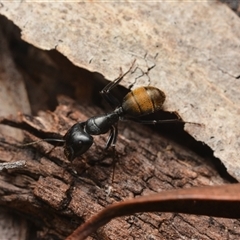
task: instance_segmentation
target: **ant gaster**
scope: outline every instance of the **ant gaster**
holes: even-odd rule
[[[105,149],[108,149],[110,146],[115,147],[115,145],[118,133],[117,124],[119,120],[130,120],[146,124],[153,124],[165,122],[174,122],[178,121],[183,122],[181,119],[159,120],[154,120],[146,121],[139,119],[139,117],[156,112],[161,109],[165,99],[165,94],[157,88],[150,86],[140,87],[133,90],[126,94],[121,103],[111,94],[111,90],[118,85],[125,75],[131,71],[135,62],[135,60],[128,71],[118,78],[106,85],[100,93],[103,97],[114,109],[113,111],[105,114],[89,118],[86,122],[79,122],[73,125],[64,136],[64,152],[69,161],[71,161],[78,156],[82,155],[90,148],[93,143],[93,135],[101,135],[110,132]]]

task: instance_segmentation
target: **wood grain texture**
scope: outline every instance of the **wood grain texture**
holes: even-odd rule
[[[39,230],[38,235],[48,239],[50,235],[60,238],[66,236],[81,223],[111,203],[122,201],[126,199],[147,195],[168,189],[179,188],[188,188],[194,186],[219,185],[228,182],[221,178],[209,160],[198,157],[192,152],[184,149],[175,143],[160,136],[148,128],[135,123],[120,123],[120,133],[116,147],[118,159],[115,171],[114,184],[111,183],[112,165],[110,164],[112,160],[108,152],[103,153],[107,136],[100,136],[95,138],[95,145],[85,154],[69,165],[64,155],[62,147],[52,149],[51,145],[45,142],[39,143],[34,146],[21,148],[14,146],[14,141],[5,136],[6,143],[1,143],[1,156],[5,155],[6,162],[11,153],[11,161],[25,159],[27,166],[23,169],[13,169],[1,174],[1,205],[5,205],[35,219],[32,221],[45,230]],[[184,237],[188,238],[192,236],[199,238],[210,239],[214,236],[236,238],[239,233],[230,226],[239,225],[238,220],[195,216],[173,213],[140,213],[133,216],[125,217],[112,221],[104,227],[103,232],[96,233],[98,237],[104,234],[110,239],[125,239],[130,236],[143,238],[152,235],[153,239]],[[54,113],[46,113],[36,119],[19,115],[17,124],[25,123],[25,130],[29,129],[28,124],[42,134],[47,134],[52,131],[47,127],[42,124],[49,118],[55,119],[56,123],[51,125],[58,133],[65,132],[71,124],[78,120],[82,121],[89,117],[88,113],[96,115],[103,112],[99,109],[88,106],[88,108],[79,106],[63,96],[60,100],[60,104]],[[28,141],[36,140],[35,136],[28,133]],[[220,228],[223,224],[229,229],[223,233]],[[108,195],[109,186],[113,188]],[[98,162],[104,157],[104,162]]]
[[[20,28],[13,35],[21,35],[24,40],[42,49],[55,49],[64,55],[80,68],[75,67],[60,54],[55,51],[45,52],[31,46],[20,40],[9,37],[13,25],[7,18],[0,25],[4,30],[0,40],[6,37],[5,48],[1,49],[1,82],[8,74],[14,78],[24,80],[32,111],[38,117],[17,115],[17,111],[24,111],[19,107],[25,100],[26,94],[22,83],[11,85],[11,90],[7,96],[5,90],[0,101],[4,103],[6,99],[13,103],[8,106],[4,116],[16,123],[18,127],[25,130],[25,141],[39,140],[47,135],[63,135],[71,125],[78,121],[83,121],[104,111],[89,101],[94,98],[98,104],[102,103],[98,94],[100,83],[104,77],[112,80],[119,76],[121,66],[123,72],[129,69],[132,60],[136,59],[137,67],[133,73],[128,75],[122,84],[126,87],[133,86],[152,85],[164,91],[167,98],[163,109],[176,112],[186,121],[204,123],[204,128],[189,125],[184,128],[198,140],[211,147],[215,156],[220,158],[230,174],[239,180],[239,164],[238,160],[239,138],[239,36],[239,18],[224,5],[215,2],[195,3],[180,2],[164,3],[66,3],[0,2],[0,14],[4,15]],[[2,162],[25,160],[27,163],[25,169],[8,170],[1,172],[0,181],[0,205],[14,210],[35,224],[39,239],[55,237],[62,239],[81,223],[109,204],[122,200],[174,188],[222,184],[228,182],[219,173],[212,162],[218,159],[210,157],[202,158],[172,141],[157,134],[156,128],[151,130],[135,123],[121,123],[117,145],[118,159],[115,174],[115,181],[111,194],[107,196],[108,187],[111,183],[112,165],[111,153],[103,152],[107,136],[95,137],[96,143],[87,154],[70,164],[64,157],[62,148],[52,149],[51,145],[43,142],[31,147],[20,148],[15,145],[20,143],[9,136],[7,131],[0,130],[1,138],[0,150]],[[96,235],[101,237],[107,236],[111,239],[141,238],[164,239],[188,238],[211,239],[239,239],[239,220],[224,219],[167,213],[142,213],[114,220]],[[16,65],[16,69],[4,63],[13,62],[12,55]],[[85,101],[85,105],[70,100],[66,95],[81,102]],[[12,54],[3,55],[8,46]],[[9,117],[9,110],[13,110],[15,116]],[[63,95],[57,104],[56,95]],[[97,161],[105,156],[103,164]],[[15,70],[14,75],[9,74],[11,69]]]
[[[81,3],[57,2],[40,3],[19,1],[20,2],[5,2],[1,4],[0,12],[12,20],[21,30],[22,39],[42,49],[56,49],[63,54],[76,65],[89,70],[99,72],[109,79],[113,79],[118,76],[119,68],[127,69],[133,59],[137,59],[138,70],[121,84],[128,86],[152,85],[161,89],[166,93],[167,98],[164,108],[169,111],[177,111],[185,121],[202,123],[206,127],[201,130],[192,126],[186,126],[186,130],[197,140],[203,142],[213,149],[215,157],[220,158],[230,174],[239,180],[240,165],[238,156],[239,142],[239,112],[240,95],[239,70],[240,63],[239,52],[240,39],[239,32],[240,25],[239,18],[225,5],[218,2],[191,2],[179,1],[160,3],[141,2],[103,3],[98,1]]]

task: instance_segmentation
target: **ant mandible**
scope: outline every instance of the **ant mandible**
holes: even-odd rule
[[[105,148],[114,147],[117,139],[118,131],[117,124],[119,120],[130,120],[146,124],[154,124],[166,122],[174,122],[179,121],[185,123],[180,119],[158,120],[152,120],[148,121],[139,119],[139,117],[153,113],[161,109],[166,97],[164,93],[157,88],[150,86],[140,87],[133,90],[126,94],[121,103],[111,94],[111,90],[119,84],[122,80],[133,68],[135,61],[135,59],[129,70],[113,81],[104,87],[100,93],[103,97],[114,109],[113,111],[105,114],[89,118],[87,121],[74,124],[67,132],[63,138],[64,144],[64,153],[69,161],[73,161],[78,156],[82,155],[90,148],[94,141],[93,136],[103,134],[110,132]]]

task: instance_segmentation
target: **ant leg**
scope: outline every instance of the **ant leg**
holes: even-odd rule
[[[117,124],[116,124],[112,126],[111,127],[110,132],[105,148],[105,150],[109,148],[111,145],[111,147],[115,147],[116,142],[117,138],[118,132]]]
[[[106,85],[100,92],[100,93],[105,100],[114,108],[115,108],[120,105],[120,102],[111,94],[110,93],[111,90],[118,85],[127,74],[132,70],[134,65],[136,61],[136,59],[134,59],[131,66],[128,71],[126,71],[123,75],[121,72],[120,76],[113,81]]]
[[[202,124],[193,122],[188,122],[184,121],[181,119],[180,118],[176,119],[172,119],[158,120],[144,120],[133,118],[124,118],[124,120],[129,120],[144,124],[148,124],[152,125],[166,123],[180,123],[184,124],[187,123],[196,125],[201,126],[202,126]]]
[[[130,70],[128,70],[123,74],[121,74],[118,78],[111,82],[107,85],[105,86],[101,92],[107,93],[111,90],[122,81],[123,78],[132,70],[134,65],[136,61],[136,60],[135,58],[131,65],[129,69]]]
[[[105,149],[109,149],[107,148],[111,147],[113,163],[112,180],[112,184],[114,181],[115,170],[116,164],[116,153],[115,146],[117,138],[118,133],[118,129],[117,124],[116,124],[112,126],[110,132],[109,137],[107,141]]]

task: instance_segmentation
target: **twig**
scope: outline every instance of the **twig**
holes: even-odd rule
[[[2,170],[7,169],[22,168],[25,167],[26,163],[27,162],[23,160],[19,160],[19,161],[4,163],[0,163],[0,171],[4,171]]]
[[[78,228],[69,236],[68,235],[67,240],[82,240],[110,221],[114,218],[122,216],[129,215],[139,212],[173,212],[221,217],[230,218],[240,218],[240,184],[228,184],[228,185],[208,187],[203,187],[165,191],[154,195],[141,197],[114,204],[107,207]]]

